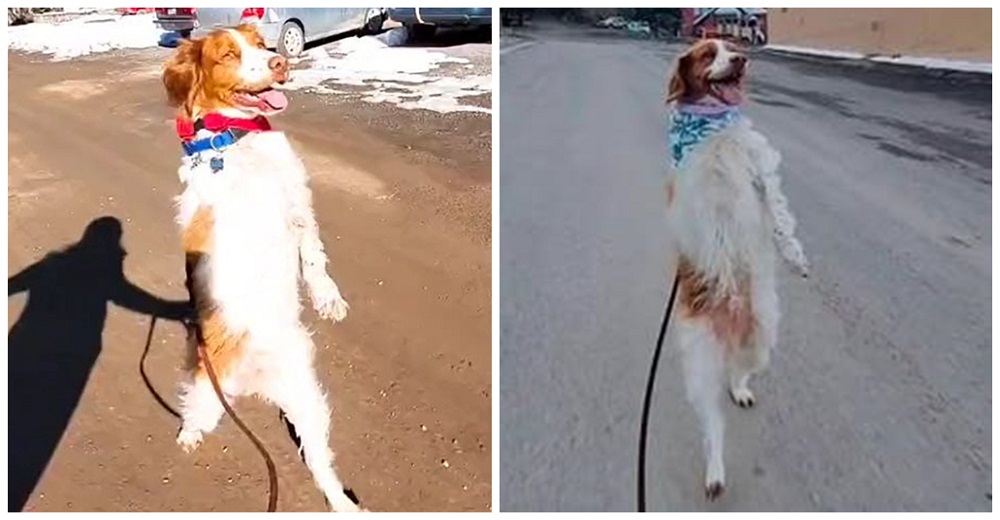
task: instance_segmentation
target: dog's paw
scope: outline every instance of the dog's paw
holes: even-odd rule
[[[810,274],[810,265],[807,260],[803,259],[800,263],[796,264],[796,270],[802,278],[809,278]]]
[[[328,499],[329,504],[332,512],[366,512],[368,511],[362,508],[348,497],[346,493],[341,493],[340,495],[332,498],[332,500]]]
[[[705,479],[705,495],[707,500],[714,501],[722,495],[725,489],[725,471],[724,464],[721,457],[721,451],[718,451],[708,457]],[[721,446],[717,447],[721,450]]]
[[[203,440],[203,435],[201,431],[181,430],[178,434],[176,440],[177,443],[185,453],[191,453],[197,449]]]
[[[755,396],[749,388],[744,387],[740,388],[730,388],[730,396],[735,404],[742,408],[752,408],[756,403]]]
[[[718,499],[724,493],[725,487],[724,483],[721,481],[712,481],[710,482],[706,482],[705,493],[706,499],[709,501],[714,501]]]
[[[327,278],[319,287],[313,287],[311,291],[313,306],[322,319],[329,319],[335,322],[339,322],[346,318],[349,308],[349,304],[342,296],[337,286],[331,279]]]
[[[323,319],[329,319],[335,322],[339,322],[345,319],[350,308],[348,302],[338,294],[336,298],[328,301],[324,302],[315,309]]]

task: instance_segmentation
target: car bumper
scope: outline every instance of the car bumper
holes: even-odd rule
[[[425,24],[439,26],[475,26],[492,25],[492,9],[488,8],[420,8],[418,13],[417,8],[389,8],[389,18],[395,22],[405,24]]]
[[[191,31],[197,28],[198,26],[197,20],[189,18],[175,19],[166,18],[164,19],[159,18],[154,21],[154,23],[165,31],[181,32],[186,31]]]

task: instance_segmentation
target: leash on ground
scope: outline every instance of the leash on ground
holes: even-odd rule
[[[660,358],[665,340],[667,330],[675,301],[679,283],[679,275],[675,275],[673,284],[661,325],[651,364],[645,392],[641,421],[639,443],[638,472],[638,512],[646,512],[646,451],[648,435],[648,425],[654,387]]]
[[[139,370],[142,378],[147,388],[153,396],[156,401],[170,414],[179,419],[181,415],[172,407],[166,401],[157,391],[152,384],[145,370],[145,362],[151,346],[151,342],[157,318],[152,316],[147,336],[144,350],[139,363]]]
[[[214,368],[209,360],[203,339],[201,327],[195,322],[186,322],[186,327],[193,327],[197,338],[199,355],[202,360],[215,393],[225,411],[237,426],[254,445],[263,458],[267,467],[269,484],[267,512],[276,512],[278,495],[278,485],[276,467],[267,449],[259,439],[237,415],[226,399],[219,383]],[[153,316],[151,320],[145,348],[140,361],[140,371],[147,387],[161,405],[169,412],[179,418],[180,416],[156,391],[147,377],[144,366],[149,349],[157,317]]]

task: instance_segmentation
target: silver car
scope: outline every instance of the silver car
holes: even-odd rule
[[[388,14],[385,8],[198,8],[192,10],[192,37],[203,36],[218,28],[235,26],[245,22],[256,22],[266,45],[287,57],[294,57],[301,54],[306,44],[328,37],[355,31],[359,34],[378,33]]]

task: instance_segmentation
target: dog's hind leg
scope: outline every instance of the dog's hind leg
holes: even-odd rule
[[[706,463],[705,488],[706,497],[710,500],[718,498],[724,490],[725,482],[725,472],[723,456],[724,446],[724,417],[722,407],[722,392],[725,385],[723,345],[717,340],[708,323],[682,318],[677,322],[677,340],[681,353],[687,398],[698,416],[703,436],[703,444]]]
[[[330,447],[331,410],[312,364],[313,341],[303,329],[290,335],[294,345],[288,345],[277,360],[278,366],[263,392],[265,397],[280,407],[300,438],[300,446],[305,462],[312,474],[316,484],[324,494],[333,511],[344,512],[359,511],[358,507],[346,494],[333,466],[334,454]]]
[[[772,283],[758,288],[754,296],[754,331],[749,344],[738,347],[731,352],[727,360],[729,380],[729,392],[734,403],[743,408],[753,407],[756,403],[756,398],[748,385],[750,377],[763,371],[769,363],[771,351],[776,343],[779,314],[778,307],[778,299]]]
[[[188,381],[181,384],[180,401],[180,413],[182,420],[181,429],[177,436],[176,441],[184,451],[189,453],[195,450],[201,442],[204,434],[214,430],[222,416],[224,409],[218,398],[208,377],[207,373],[201,372]]]

